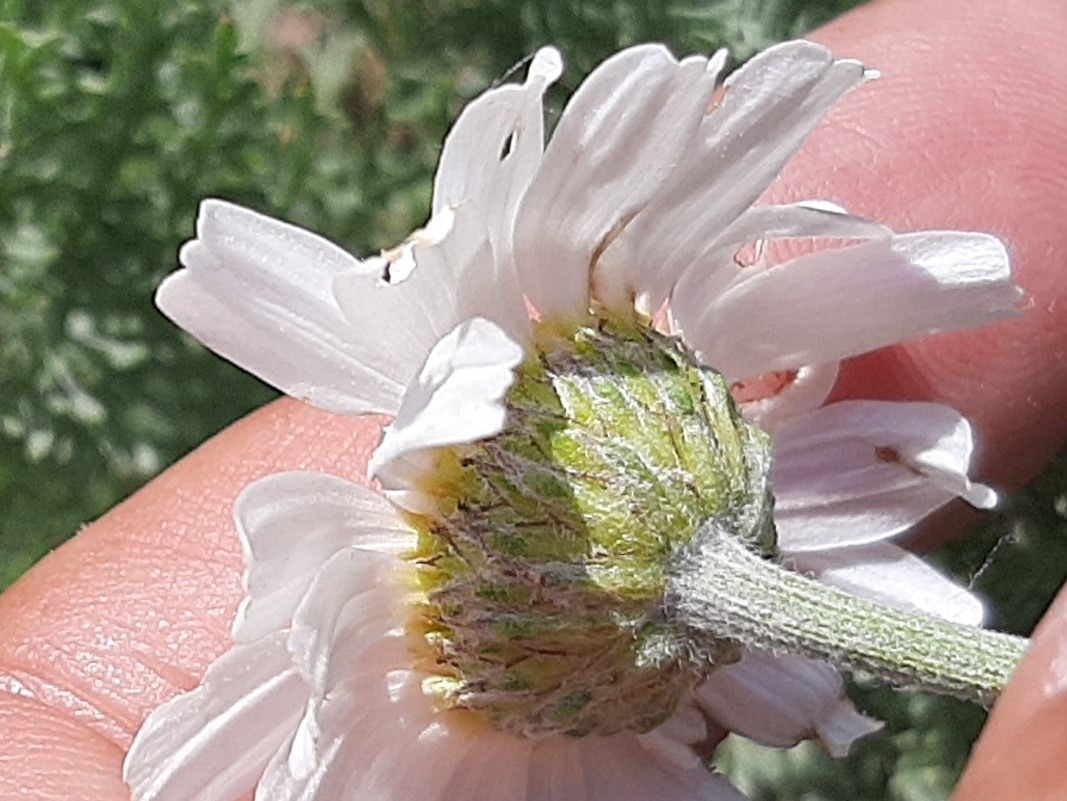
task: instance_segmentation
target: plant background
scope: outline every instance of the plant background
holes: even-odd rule
[[[163,320],[150,301],[156,283],[175,267],[177,247],[192,235],[197,203],[204,195],[225,197],[306,226],[361,254],[394,244],[426,218],[432,172],[444,132],[463,104],[545,42],[560,44],[570,64],[556,104],[597,61],[622,46],[645,40],[664,40],[681,54],[729,45],[737,58],[805,31],[856,4],[855,0],[297,0],[0,0],[0,589],[15,579],[38,558],[222,427],[274,396],[262,384],[208,353]],[[889,722],[885,732],[862,743],[847,760],[833,761],[811,746],[780,752],[730,740],[718,764],[756,798],[804,801],[936,801],[947,797],[985,715],[967,704],[867,686],[861,679],[851,689],[862,707]],[[996,626],[1027,633],[1067,574],[1067,460],[1063,459],[970,538],[937,557],[993,600]]]

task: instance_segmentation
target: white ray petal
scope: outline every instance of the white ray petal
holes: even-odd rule
[[[824,404],[833,389],[839,373],[840,362],[832,362],[827,364],[802,366],[786,385],[774,394],[767,397],[740,403],[745,418],[758,425],[773,436],[793,418],[815,410]]]
[[[532,338],[532,326],[528,309],[516,274],[514,262],[509,252],[510,242],[505,242],[497,249],[490,248],[468,255],[458,251],[458,246],[450,243],[447,257],[465,267],[457,271],[456,290],[458,320],[463,321],[479,316],[497,323],[514,341],[527,344]],[[457,224],[456,242],[474,242],[481,234],[472,230],[476,226],[484,226],[482,206],[469,201],[456,210]]]
[[[653,750],[646,749],[634,734],[623,734],[610,737],[591,737],[575,742],[574,747],[581,749],[588,801],[685,801],[700,799],[704,801],[745,801],[744,796],[724,778],[710,771],[701,764],[684,770],[674,762]]]
[[[423,801],[449,801],[453,798],[481,798],[508,799],[506,793],[451,795],[447,789],[451,780],[463,771],[464,758],[473,750],[492,749],[493,736],[475,736],[448,726],[441,715],[431,708],[432,717],[422,721],[405,721],[400,727],[407,736],[398,748],[379,748],[378,756],[366,772],[353,778],[348,784],[346,797],[380,799],[384,801],[409,801],[414,798]],[[498,775],[509,770],[507,763],[496,763],[493,775]]]
[[[718,669],[696,690],[695,699],[709,716],[727,728],[763,744],[778,747],[790,747],[805,739],[817,739],[833,756],[844,756],[853,741],[880,728],[882,724],[858,713],[844,694],[841,678],[834,668],[824,663],[793,656],[776,657],[749,651],[741,662]]]
[[[379,260],[383,267],[389,263],[390,282],[361,270],[338,275],[333,282],[333,293],[355,336],[374,343],[374,357],[384,363],[403,365],[403,385],[408,386],[431,350],[455,326],[473,316],[483,316],[494,321],[522,342],[527,338],[530,330],[529,316],[511,266],[501,260],[492,247],[481,206],[472,198],[453,208],[443,207],[423,230]]]
[[[453,231],[458,215],[447,208],[401,245],[368,262],[379,266],[378,272],[352,271],[335,276],[332,287],[334,298],[357,338],[365,338],[374,343],[373,358],[383,365],[396,365],[391,370],[405,387],[417,373],[419,366],[439,339],[461,320],[457,282],[458,274],[472,266],[451,257],[457,249]],[[461,236],[462,256],[491,262],[492,256],[486,232],[475,230],[473,240]]]
[[[647,749],[658,751],[684,770],[700,766],[700,759],[692,747],[707,738],[706,718],[691,701],[683,701],[669,719],[653,730],[637,736],[641,743]]]
[[[387,801],[408,801],[401,796],[391,795],[386,787],[378,794],[358,793],[356,787],[370,779],[375,765],[385,754],[403,755],[434,713],[432,706],[419,690],[417,673],[398,670],[392,674],[360,675],[327,697],[316,712],[314,742],[304,744],[292,743],[292,749],[280,748],[267,767],[257,789],[256,799],[263,801],[330,801],[334,799],[371,797]],[[304,732],[308,729],[305,720],[301,725]]]
[[[472,200],[485,212],[487,230],[498,258],[510,260],[512,229],[517,207],[540,163],[544,147],[543,94],[563,73],[562,55],[553,47],[544,47],[536,53],[531,63],[526,81],[521,85],[506,85],[491,89],[478,97],[463,110],[445,140],[434,181],[433,208],[435,215],[446,208],[456,208]]]
[[[483,729],[477,736],[475,748],[471,748],[464,756],[462,763],[446,785],[441,786],[440,794],[432,797],[441,801],[453,801],[457,799],[492,799],[496,801],[526,801],[529,797],[530,767],[533,749],[533,741],[489,729]]]
[[[575,319],[587,313],[590,277],[596,254],[619,228],[640,211],[675,167],[685,146],[693,135],[712,92],[722,60],[693,57],[679,62],[662,45],[644,45],[624,50],[602,63],[575,92],[552,136],[539,169],[519,207],[514,236],[515,259],[524,292],[544,319]]]
[[[956,232],[924,232],[877,240],[856,246],[822,251],[765,269],[746,270],[702,311],[679,320],[689,343],[729,378],[741,378],[771,371],[842,359],[904,340],[943,331],[967,328],[1018,314],[1015,306],[1022,292],[1012,283],[1008,255],[999,239],[983,234]]]
[[[514,370],[523,360],[523,350],[497,325],[482,318],[475,318],[458,326],[433,348],[416,380],[408,389],[394,423],[388,427],[370,462],[370,474],[379,477],[387,490],[412,488],[432,462],[430,450],[438,447],[476,441],[499,433],[504,427],[506,412],[503,399],[514,380]]]
[[[424,652],[425,642],[413,637],[406,627],[411,623],[412,610],[410,599],[404,598],[400,588],[384,583],[369,593],[358,596],[344,608],[338,621],[324,674],[316,672],[311,675],[313,689],[328,696],[342,682],[353,681],[356,675],[374,676],[411,666],[415,658]]]
[[[934,615],[962,625],[980,626],[986,614],[982,601],[966,589],[944,576],[920,558],[889,542],[877,542],[864,545],[791,554],[788,559],[796,571],[811,575],[823,582],[854,595],[871,599],[892,607]]]
[[[230,801],[251,789],[276,750],[294,728],[308,696],[308,687],[291,663],[283,634],[277,633],[252,643],[239,645],[213,663],[199,687],[159,707],[149,716],[133,743],[125,761],[124,777],[137,801]]]
[[[656,309],[685,270],[715,268],[701,262],[713,240],[759,197],[812,130],[839,99],[868,76],[861,63],[836,59],[828,49],[810,42],[794,41],[775,46],[757,55],[726,79],[721,100],[710,108],[690,146],[681,155],[671,177],[639,216],[632,222],[613,245],[629,253],[629,259],[640,267],[641,288],[650,293],[652,307]]]
[[[578,744],[574,741],[566,738],[544,738],[534,744],[529,764],[527,792],[527,801],[585,801],[587,796],[583,762]]]
[[[993,491],[966,478],[974,446],[969,423],[956,411],[938,404],[867,401],[843,401],[790,420],[777,431],[771,481],[776,500],[774,514],[781,550],[788,552],[816,550],[879,541],[901,532],[958,495],[979,508],[990,508],[997,500]]]
[[[467,795],[448,792],[453,775],[465,771],[470,754],[496,753],[497,758],[504,756],[495,746],[502,740],[528,751],[528,742],[487,729],[463,710],[442,711],[421,691],[421,675],[406,669],[386,673],[354,675],[324,699],[317,723],[318,738],[312,745],[310,761],[306,755],[279,754],[268,770],[261,786],[265,798],[307,801],[329,801],[340,798],[372,798],[381,801],[404,801],[483,797],[476,793]],[[466,777],[489,789],[509,765],[495,760],[489,777],[473,771]],[[525,783],[525,764],[519,766],[519,777]],[[491,793],[485,797],[502,797]]]
[[[894,232],[883,224],[850,214],[841,207],[821,201],[809,200],[792,204],[749,207],[724,229],[708,232],[708,243],[705,253],[712,262],[730,255],[744,245],[759,240],[794,238],[864,239],[888,239]]]
[[[703,250],[695,258],[695,266],[680,276],[662,271],[648,271],[637,277],[639,294],[647,305],[657,306],[669,297],[673,298],[671,309],[679,328],[691,327],[703,318],[714,299],[744,275],[736,260],[739,250],[751,244],[786,239],[868,240],[889,238],[893,232],[882,224],[851,215],[838,206],[820,201],[805,201],[793,204],[750,207],[724,229],[715,230],[709,226]]]
[[[333,476],[307,472],[273,474],[246,487],[235,503],[235,517],[245,556],[246,570],[244,581],[246,594],[233,625],[234,640],[245,643],[288,625],[300,601],[319,570],[337,552],[350,547],[395,554],[412,548],[414,536],[394,507],[378,493]]]
[[[184,246],[179,257],[186,268],[169,276],[157,291],[157,304],[167,316],[214,351],[292,396],[302,398],[331,411],[349,414],[372,412],[395,413],[404,384],[402,372],[372,359],[372,343],[356,338],[333,299],[330,288],[333,277],[344,271],[364,271],[359,260],[323,239],[304,230],[223,201],[206,199],[201,205],[197,224],[198,238]]]
[[[343,656],[343,668],[350,668],[357,663],[363,651],[380,642],[390,631],[406,622],[400,602],[399,571],[405,564],[391,556],[351,547],[337,552],[318,570],[294,614],[287,644],[294,660],[317,693],[325,694],[330,670],[340,650]]]

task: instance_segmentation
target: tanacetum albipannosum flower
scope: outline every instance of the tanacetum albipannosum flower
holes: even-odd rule
[[[202,204],[197,233],[159,293],[160,308],[205,344],[293,396],[340,414],[386,413],[394,417],[369,465],[381,494],[321,473],[281,473],[250,485],[237,501],[236,521],[247,559],[246,592],[232,631],[236,645],[210,668],[202,685],[150,714],[128,756],[125,775],[137,800],[229,801],[251,790],[268,801],[525,801],[735,799],[739,793],[703,763],[709,737],[725,728],[779,747],[814,737],[836,755],[878,725],[852,709],[835,668],[858,669],[896,683],[992,702],[1020,655],[1025,641],[980,630],[981,603],[889,541],[953,497],[989,508],[996,495],[966,477],[973,446],[967,420],[936,403],[826,402],[841,360],[897,341],[1010,316],[1018,298],[1002,243],[987,234],[952,232],[895,233],[824,202],[753,205],[834,102],[871,76],[862,66],[805,41],[771,47],[722,81],[725,53],[679,60],[658,44],[628,48],[601,64],[576,91],[545,146],[542,96],[563,70],[559,52],[547,47],[534,57],[524,84],[494,87],[467,106],[443,145],[429,224],[394,250],[362,261],[308,232],[217,200]],[[782,263],[737,258],[753,244],[784,238],[825,239],[837,244]]]

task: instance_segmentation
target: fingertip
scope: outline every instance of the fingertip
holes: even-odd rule
[[[15,675],[28,691],[110,741],[126,744],[148,711],[179,692],[195,687],[208,664],[230,645],[230,625],[241,596],[242,558],[233,520],[233,500],[249,481],[281,470],[320,470],[365,483],[365,461],[381,435],[379,418],[355,420],[325,413],[293,400],[281,400],[256,412],[209,441],[46,558],[0,598],[0,620],[4,620],[4,635],[0,642],[0,675]]]
[[[978,477],[1002,487],[1015,489],[1034,476],[1067,441],[1067,282],[1062,278],[1067,244],[1067,160],[1062,158],[1067,138],[1061,110],[1067,106],[1067,51],[1060,45],[1067,35],[1067,6],[1058,0],[1013,4],[982,0],[884,0],[848,14],[813,36],[844,56],[858,57],[884,76],[850,95],[807,143],[776,189],[786,198],[824,197],[843,204],[852,212],[886,221],[898,230],[955,229],[991,232],[1004,240],[1012,255],[1015,279],[1025,292],[1018,317],[969,331],[934,336],[884,350],[851,361],[843,367],[835,396],[942,401],[962,411],[976,426],[979,445]]]
[[[63,713],[26,696],[0,694],[0,724],[4,745],[0,761],[0,799],[31,799],[38,801],[65,801],[73,797],[87,801],[114,801],[128,796],[121,779],[122,748]]]
[[[1067,716],[1067,593],[1061,593],[1034,634],[1029,650],[995,708],[972,754],[972,758],[953,796],[955,801],[1002,801],[1006,799],[1029,799],[1033,801],[1060,799],[1067,795],[1067,768],[1062,757],[1067,751],[1067,726],[1062,725]]]

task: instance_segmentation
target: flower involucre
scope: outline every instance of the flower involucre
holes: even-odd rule
[[[724,53],[678,60],[659,44],[632,47],[605,61],[578,87],[545,146],[542,97],[563,69],[552,47],[536,53],[524,84],[494,87],[467,106],[444,143],[429,224],[391,251],[361,261],[311,233],[221,201],[204,201],[193,240],[157,296],[162,310],[206,345],[295,397],[340,414],[384,413],[394,417],[369,465],[384,493],[321,474],[281,473],[250,485],[237,501],[236,520],[247,559],[246,596],[233,627],[235,646],[209,669],[202,685],[151,714],[127,756],[126,777],[138,801],[230,801],[255,788],[259,800],[540,801],[739,798],[736,790],[702,763],[703,743],[723,727],[783,747],[813,737],[837,755],[877,725],[851,708],[836,670],[822,661],[765,651],[729,637],[692,641],[666,601],[674,570],[709,520],[742,540],[748,549],[852,595],[971,626],[982,622],[980,601],[889,541],[955,496],[988,508],[996,495],[966,477],[973,446],[967,421],[935,403],[827,402],[839,360],[909,338],[972,326],[1013,314],[1018,295],[1001,242],[983,233],[928,232],[899,235],[825,202],[753,205],[834,102],[871,76],[861,65],[801,40],[768,49],[723,80]],[[783,263],[741,264],[738,253],[786,237],[826,240],[826,247]]]

